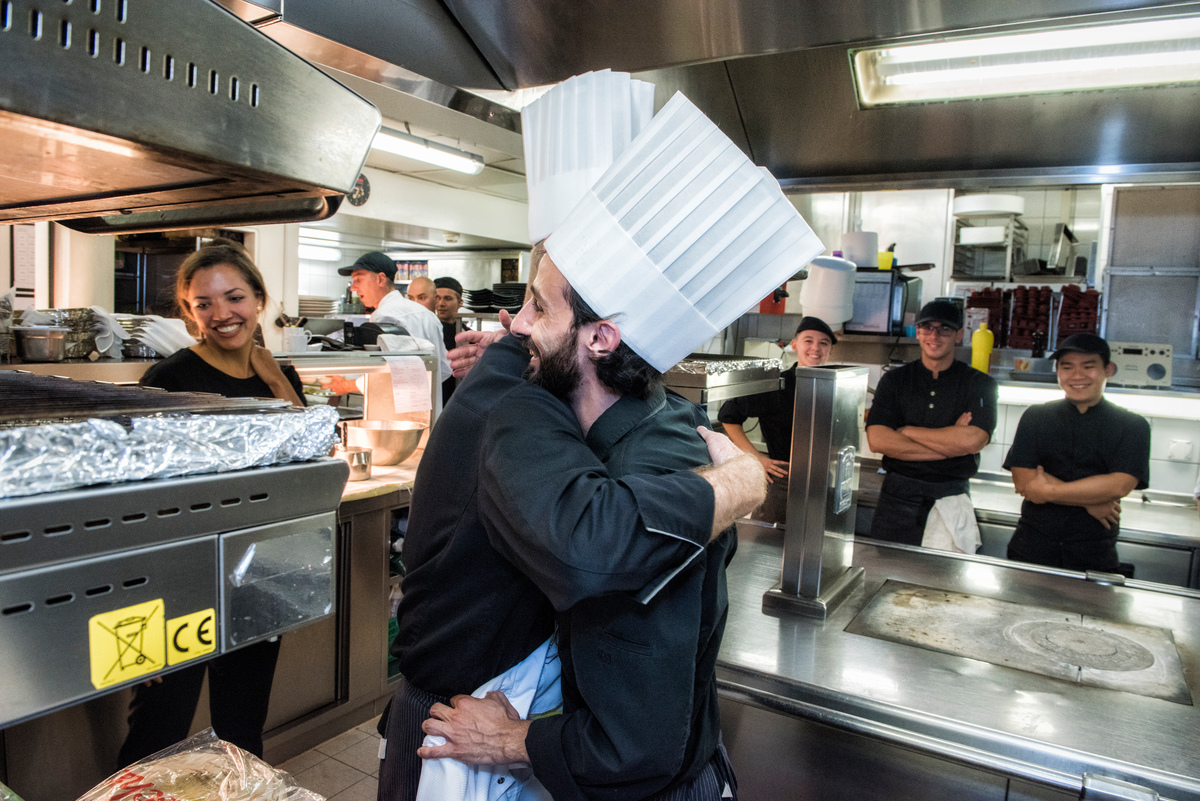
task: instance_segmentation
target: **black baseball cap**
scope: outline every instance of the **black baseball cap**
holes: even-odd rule
[[[819,318],[811,316],[805,316],[801,320],[796,330],[796,336],[805,331],[815,331],[827,335],[831,340],[831,344],[836,345],[837,339],[830,327],[824,321]]]
[[[1052,354],[1051,359],[1056,361],[1068,352],[1074,352],[1100,355],[1106,367],[1110,362],[1111,354],[1110,348],[1106,340],[1096,335],[1087,333],[1079,333],[1070,336],[1060,342],[1057,350]]]
[[[954,303],[948,300],[938,299],[925,304],[920,310],[915,324],[920,325],[926,322],[937,322],[945,324],[957,330],[963,329],[960,308]]]
[[[394,281],[397,271],[397,267],[395,261],[385,254],[377,251],[368,253],[362,256],[351,266],[338,268],[338,275],[349,276],[356,270],[365,270],[384,274],[390,281]]]
[[[440,289],[449,289],[457,293],[460,298],[463,296],[463,289],[461,283],[452,277],[442,277],[434,279],[435,288]]]

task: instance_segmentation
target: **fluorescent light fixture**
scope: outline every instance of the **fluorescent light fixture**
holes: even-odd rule
[[[879,105],[1181,83],[1200,82],[1200,17],[1188,17],[960,39],[924,44],[900,45],[851,51],[860,104],[867,107]]]
[[[340,242],[341,238],[340,232],[329,230],[307,227],[300,227],[300,238],[305,239],[319,240],[330,242]]]
[[[481,156],[428,140],[403,132],[382,128],[373,141],[371,148],[468,174],[477,175],[482,171],[485,165]]]
[[[298,245],[298,255],[301,259],[317,261],[338,261],[342,259],[342,254],[340,250],[336,248],[326,247],[304,244]]]

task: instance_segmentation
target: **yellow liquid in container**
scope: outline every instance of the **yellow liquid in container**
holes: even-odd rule
[[[971,343],[971,363],[974,368],[985,373],[989,372],[990,358],[994,343],[994,334],[987,327],[987,323],[981,323],[979,328],[972,334]]]

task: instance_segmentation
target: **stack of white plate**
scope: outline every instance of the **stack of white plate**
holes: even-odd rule
[[[298,314],[303,317],[321,317],[333,315],[338,313],[338,299],[319,296],[305,295],[298,295]]]

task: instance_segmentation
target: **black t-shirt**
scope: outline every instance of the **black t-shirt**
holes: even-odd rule
[[[991,437],[995,429],[998,391],[995,379],[962,362],[955,361],[935,377],[919,359],[883,374],[876,389],[866,426],[881,425],[897,430],[905,426],[940,428],[952,426],[964,412],[972,412],[971,425],[984,430]],[[908,461],[885,456],[881,463],[885,470],[924,481],[937,482],[970,478],[977,472],[979,464],[978,453],[934,461]]]
[[[795,365],[782,373],[783,383],[782,389],[732,399],[722,405],[718,413],[718,420],[723,424],[743,425],[748,418],[757,418],[770,458],[786,461],[790,459],[795,398],[796,370]]]
[[[1066,399],[1030,407],[1021,418],[1011,447],[1003,464],[1004,469],[1020,468],[1035,469],[1040,466],[1050,475],[1065,482],[1117,472],[1126,473],[1137,478],[1137,490],[1149,487],[1150,427],[1145,419],[1102,398],[1100,402],[1082,414]],[[1118,534],[1117,526],[1107,529],[1081,507],[1050,503],[1036,504],[1026,500],[1022,503],[1021,523],[1058,542],[1113,538]]]
[[[233,377],[209,364],[189,348],[183,348],[147,369],[139,383],[144,386],[156,387],[174,392],[205,392],[233,398],[270,398],[275,397],[268,385],[257,375],[245,379]],[[294,368],[289,365],[282,368],[284,374],[302,401],[304,397],[301,381]]]

